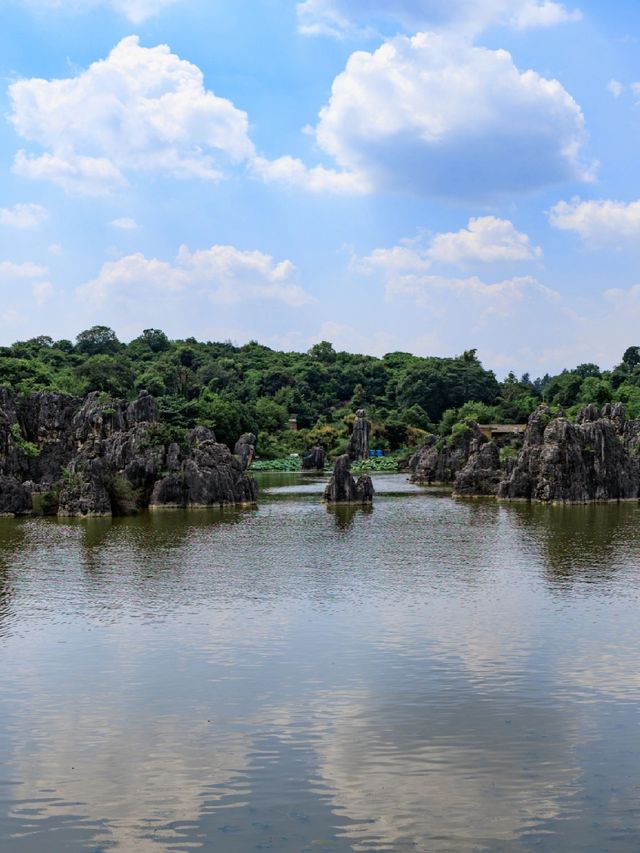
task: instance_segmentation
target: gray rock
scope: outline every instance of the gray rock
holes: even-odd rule
[[[496,496],[498,492],[503,476],[498,448],[492,441],[479,445],[472,452],[465,466],[455,476],[454,494],[458,496]]]
[[[254,458],[255,454],[256,436],[251,433],[245,433],[237,441],[234,448],[234,455],[238,457],[243,471],[249,468]]]
[[[113,512],[111,499],[103,479],[103,471],[88,470],[76,475],[77,479],[64,485],[59,493],[58,516],[63,517],[96,517],[111,516]]]
[[[610,408],[605,411],[613,417],[606,417],[594,406],[589,406],[579,412],[575,425],[563,417],[552,417],[547,406],[541,406],[531,416],[525,435],[523,448],[511,470],[507,473],[498,491],[499,497],[554,502],[581,502],[637,498],[640,493],[640,467],[637,452],[640,431],[633,422],[625,422],[623,410]]]
[[[374,491],[371,479],[368,475],[361,475],[356,482],[351,473],[351,459],[347,453],[338,457],[335,462],[332,476],[324,492],[324,500],[330,503],[372,503]]]
[[[145,390],[141,390],[137,399],[129,404],[126,411],[126,417],[127,427],[131,428],[140,423],[154,423],[158,421],[159,414],[157,404],[154,398]]]
[[[475,422],[466,420],[464,427],[455,432],[447,439],[438,439],[433,435],[428,435],[422,447],[409,459],[408,466],[411,473],[411,481],[417,483],[451,483],[455,480],[456,474],[464,468],[473,452],[486,441]]]
[[[31,513],[33,507],[31,493],[25,486],[16,479],[12,477],[0,476],[0,515],[20,516]]]
[[[124,512],[149,503],[156,484],[165,481],[157,490],[156,502],[180,505],[212,505],[254,502],[256,497],[255,482],[243,474],[240,461],[232,456],[226,447],[216,444],[214,432],[204,427],[196,427],[187,436],[185,449],[174,443],[165,445],[157,436],[158,407],[153,397],[143,390],[131,404],[94,391],[83,399],[47,392],[15,397],[0,387],[0,475],[7,478],[7,506],[20,506],[21,482],[26,479],[31,485],[26,494],[48,491],[49,484],[60,484],[59,514],[66,516],[98,516]],[[20,487],[16,493],[15,481]]]
[[[215,442],[216,438],[213,430],[201,425],[199,425],[187,432],[185,439],[186,443],[192,446],[196,446],[202,442],[211,441]]]
[[[303,471],[323,470],[326,462],[326,454],[324,448],[316,446],[306,453],[303,454],[301,466]]]
[[[155,483],[150,499],[150,508],[171,507],[209,507],[216,506],[254,504],[257,498],[257,486],[253,479],[245,475],[240,460],[230,452],[226,446],[209,440],[200,442],[183,462],[180,470],[169,474]]]
[[[347,454],[351,460],[365,459],[369,457],[369,440],[370,426],[366,418],[366,413],[364,409],[357,410],[352,432],[347,450]]]

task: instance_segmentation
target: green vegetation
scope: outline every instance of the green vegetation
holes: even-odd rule
[[[396,452],[385,456],[352,462],[352,472],[355,474],[361,473],[382,472],[393,472],[397,471],[402,462],[406,460],[407,456],[406,452]]]
[[[73,489],[79,489],[82,484],[82,477],[68,466],[62,467],[61,476],[61,482],[64,488]]]
[[[291,454],[301,454],[315,445],[323,446],[331,458],[346,450],[355,409],[365,407],[371,424],[371,447],[402,456],[421,444],[426,432],[436,432],[444,442],[465,428],[464,421],[522,423],[542,401],[572,417],[586,403],[624,402],[631,417],[640,417],[640,346],[627,349],[620,364],[608,372],[589,362],[556,375],[533,380],[526,374],[519,378],[512,373],[501,382],[481,364],[474,349],[454,358],[417,357],[405,352],[392,352],[381,358],[335,351],[329,342],[319,342],[306,353],[274,351],[253,341],[239,348],[228,342],[199,342],[192,338],[172,341],[160,330],[148,329],[127,345],[120,342],[110,328],[97,326],[79,333],[75,343],[43,336],[0,348],[0,383],[16,392],[50,390],[80,395],[96,389],[108,400],[112,395],[133,399],[142,388],[157,397],[162,421],[153,440],[183,443],[186,431],[199,423],[214,430],[218,439],[231,446],[244,431],[256,433],[258,458],[286,467],[300,463]],[[290,417],[297,416],[298,431],[291,431],[287,425]]]
[[[11,433],[15,443],[28,457],[33,458],[37,457],[40,452],[38,446],[27,440],[23,436],[19,424],[14,423],[11,427]]]
[[[42,494],[40,504],[42,514],[46,516],[53,516],[57,515],[59,506],[59,491],[56,489],[52,489]]]
[[[123,477],[119,476],[112,476],[106,484],[114,516],[128,516],[136,513],[138,508],[139,498],[138,494],[130,482]]]
[[[263,460],[257,460],[252,463],[251,468],[252,472],[260,471],[279,472],[296,472],[301,470],[301,457],[297,456],[284,457],[286,458]]]

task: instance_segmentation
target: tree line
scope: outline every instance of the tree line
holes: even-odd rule
[[[120,342],[112,329],[98,325],[81,332],[74,342],[41,336],[0,348],[0,384],[19,394],[47,390],[80,396],[95,390],[114,397],[131,398],[144,388],[157,398],[167,439],[177,439],[196,423],[213,428],[219,440],[232,446],[242,432],[254,432],[258,437],[258,453],[263,459],[278,458],[320,444],[330,453],[340,453],[346,445],[355,409],[366,408],[371,422],[373,446],[392,451],[418,446],[427,431],[449,436],[455,424],[469,417],[482,423],[522,423],[542,401],[572,416],[582,405],[622,401],[632,417],[640,417],[640,347],[628,347],[616,368],[607,372],[590,363],[539,378],[510,374],[500,382],[493,372],[484,368],[473,349],[451,358],[420,357],[404,352],[390,352],[382,358],[336,351],[330,342],[318,342],[305,353],[275,351],[254,341],[238,348],[230,342],[200,342],[193,338],[172,341],[162,330],[148,329],[128,344]],[[299,430],[293,433],[287,426],[290,418],[295,415]]]

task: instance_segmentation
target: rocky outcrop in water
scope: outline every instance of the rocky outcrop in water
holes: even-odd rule
[[[93,516],[123,514],[154,501],[154,505],[189,506],[251,503],[257,498],[255,482],[245,475],[242,461],[231,454],[226,446],[217,443],[212,432],[202,427],[192,430],[181,444],[165,441],[155,399],[143,390],[133,402],[112,399],[95,391],[83,399],[47,392],[15,397],[0,388],[0,504],[15,515],[31,509],[31,493],[47,492],[47,506],[58,505],[58,514],[65,516]],[[246,435],[242,447],[253,447]],[[246,463],[250,452],[243,449],[242,457]],[[22,490],[22,482],[28,482],[30,488]]]
[[[373,502],[374,490],[370,476],[361,474],[356,482],[351,473],[351,459],[347,453],[338,457],[335,462],[332,476],[324,492],[324,500],[330,503],[348,503],[365,504]]]
[[[171,507],[200,507],[250,504],[256,502],[257,488],[254,480],[244,475],[244,469],[239,455],[231,453],[225,445],[216,442],[212,432],[201,427],[187,434],[187,442],[192,446],[188,454],[176,453],[172,459],[173,471],[155,483],[150,500],[150,508]]]
[[[408,466],[411,473],[412,482],[429,484],[434,483],[452,483],[456,475],[467,463],[472,453],[476,451],[478,447],[486,441],[475,422],[471,421],[465,421],[458,425],[456,430],[446,439],[438,439],[433,435],[428,435],[420,449],[409,459]]]
[[[326,462],[326,454],[324,448],[317,446],[303,454],[301,466],[303,471],[323,470]]]
[[[362,409],[357,410],[352,432],[347,449],[347,454],[351,460],[359,460],[369,458],[369,439],[370,427],[369,423],[366,419],[366,412]]]
[[[497,496],[504,473],[501,466],[499,451],[498,447],[492,442],[485,442],[477,446],[472,452],[466,464],[455,476],[455,494],[459,496]]]
[[[553,414],[547,406],[540,406],[530,417],[522,444],[500,447],[486,439],[474,423],[468,422],[459,426],[447,442],[429,435],[423,446],[409,461],[412,481],[423,483],[453,483],[455,495],[468,497],[483,496],[551,502],[584,502],[640,498],[640,421],[628,420],[622,404],[608,405],[601,409],[591,404],[579,412],[574,423],[561,412]]]
[[[0,476],[0,516],[17,516],[29,514],[32,510],[32,499],[30,491],[21,483],[13,477]]]
[[[575,424],[562,416],[553,416],[546,406],[539,407],[531,416],[525,435],[523,449],[501,482],[498,494],[501,498],[538,500],[548,502],[582,502],[638,498],[640,494],[640,460],[637,453],[640,443],[640,421],[626,421],[624,408],[620,403],[600,411],[596,406],[588,406],[579,413]]]
[[[255,456],[256,436],[251,433],[245,433],[237,441],[234,448],[234,455],[238,457],[243,471],[249,468]]]

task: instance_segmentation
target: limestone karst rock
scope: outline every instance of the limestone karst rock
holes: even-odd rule
[[[471,421],[466,421],[461,424],[459,429],[447,439],[438,439],[433,435],[428,435],[422,446],[409,460],[408,466],[411,472],[411,478],[412,482],[429,484],[434,483],[450,483],[454,481],[456,475],[467,463],[472,453],[486,441],[475,422]]]
[[[14,477],[10,477],[0,476],[0,516],[17,516],[29,514],[32,510],[32,498],[28,489]]]
[[[237,441],[234,448],[234,455],[239,458],[243,471],[248,469],[255,456],[256,436],[252,433],[245,433]]]
[[[217,444],[213,431],[198,426],[185,436],[184,445],[164,441],[156,400],[144,390],[137,399],[131,402],[113,399],[95,391],[83,399],[49,392],[15,396],[0,388],[0,505],[21,512],[31,510],[31,493],[43,492],[50,488],[59,490],[58,511],[61,516],[98,516],[124,512],[136,506],[146,507],[155,494],[155,505],[167,504],[175,506],[237,504],[255,502],[256,488],[254,481],[245,475],[239,459],[234,457],[226,446]],[[170,488],[172,476],[179,485],[179,499],[175,496],[177,487]],[[28,489],[23,489],[22,482],[30,483]]]
[[[512,467],[501,483],[498,495],[503,498],[521,498],[552,502],[581,502],[638,498],[640,493],[640,465],[637,453],[640,425],[635,421],[627,421],[622,406],[608,407],[604,413],[594,406],[588,406],[579,413],[575,424],[561,416],[553,416],[547,406],[541,406],[532,414],[526,431],[522,450]]]
[[[468,422],[446,441],[428,435],[422,448],[411,458],[409,465],[414,483],[454,482],[454,494],[461,496],[496,496],[503,499],[520,499],[547,502],[582,502],[633,499],[640,497],[640,421],[628,420],[620,403],[600,409],[592,404],[579,411],[574,424],[561,412],[552,413],[546,405],[539,406],[530,417],[521,449],[514,448],[502,461],[499,447],[483,437],[476,423]]]
[[[352,432],[347,450],[347,454],[351,460],[357,460],[369,458],[369,439],[370,427],[369,423],[366,419],[366,412],[362,409],[357,410]]]
[[[503,475],[498,447],[492,442],[487,442],[478,445],[473,449],[465,466],[455,476],[454,494],[461,496],[496,496],[498,492]]]
[[[326,462],[326,454],[324,448],[317,446],[303,454],[301,466],[303,471],[323,470]]]
[[[197,507],[253,504],[257,498],[257,488],[254,480],[246,476],[239,457],[231,453],[225,445],[215,442],[214,438],[200,432],[195,435],[191,432],[193,445],[189,452],[174,459],[174,471],[156,482],[150,500],[150,508],[169,507]]]
[[[343,454],[336,459],[332,476],[324,492],[324,500],[330,503],[371,503],[374,495],[374,490],[371,478],[367,475],[361,475],[356,482],[351,472],[351,460],[348,454]]]

